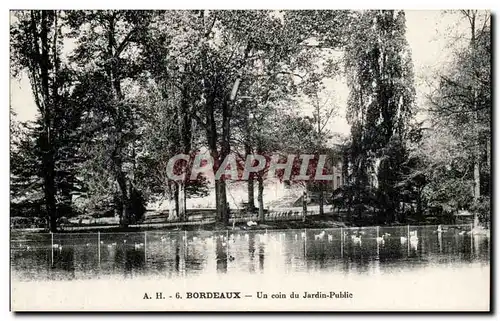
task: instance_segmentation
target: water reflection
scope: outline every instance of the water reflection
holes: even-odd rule
[[[124,266],[125,276],[133,277],[134,275],[139,274],[144,269],[145,265],[145,254],[144,250],[140,250],[133,248],[128,248],[124,250],[125,254],[125,262]]]
[[[227,262],[228,258],[227,251],[227,240],[225,236],[221,235],[217,236],[216,237],[216,256],[217,268],[217,272],[224,273],[228,272],[227,271],[228,266]]]
[[[264,257],[265,259],[264,251],[264,247],[261,243],[259,246],[259,270],[261,273],[264,269]]]
[[[255,247],[255,238],[254,234],[250,234],[248,238],[248,246],[249,262],[250,260],[249,267],[249,272],[251,273],[255,273],[255,268],[254,261],[256,248]]]
[[[176,277],[202,273],[288,273],[310,271],[326,271],[346,273],[381,273],[384,269],[399,268],[414,268],[434,264],[452,265],[457,263],[478,262],[489,263],[490,238],[483,235],[471,235],[465,228],[453,227],[442,230],[428,227],[409,227],[333,229],[270,231],[176,232],[119,233],[83,234],[79,235],[71,234],[14,234],[11,245],[11,264],[14,276],[23,280],[42,279],[75,279],[96,278],[108,275],[132,278],[138,275],[153,275],[165,277]]]
[[[71,279],[75,277],[75,260],[74,249],[63,247],[53,250],[53,257],[52,268],[55,272],[65,276],[66,277]]]

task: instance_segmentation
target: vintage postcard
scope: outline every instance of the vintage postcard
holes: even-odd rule
[[[401,10],[15,10],[10,12],[10,266],[12,311],[469,311],[490,312],[491,224],[491,12],[480,10],[417,11]]]

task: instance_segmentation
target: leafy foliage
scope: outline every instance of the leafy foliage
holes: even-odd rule
[[[374,10],[360,11],[318,10],[297,11],[243,10],[128,11],[124,10],[88,10],[84,11],[17,11],[11,29],[11,68],[13,75],[28,74],[39,115],[32,123],[12,123],[11,180],[12,214],[49,217],[53,232],[59,217],[88,213],[94,214],[115,213],[123,226],[143,220],[147,203],[165,199],[172,203],[169,215],[173,219],[186,219],[186,197],[208,194],[209,181],[171,181],[167,174],[167,163],[172,155],[208,152],[215,160],[215,171],[227,154],[234,153],[244,159],[245,154],[338,154],[334,162],[341,161],[345,185],[333,194],[337,208],[346,208],[350,221],[384,223],[422,221],[427,210],[438,207],[445,211],[466,209],[487,213],[490,188],[491,85],[490,78],[490,31],[488,22],[480,29],[475,11],[462,12],[472,26],[471,40],[466,48],[460,48],[449,71],[438,76],[438,86],[429,100],[433,131],[415,121],[416,108],[412,58],[405,36],[405,16],[403,11]],[[326,91],[326,80],[339,75],[346,77],[348,86],[347,119],[351,127],[351,137],[335,147],[326,125],[336,114],[334,94]],[[220,222],[227,223],[229,217],[225,181],[215,181],[217,217]],[[249,198],[253,204],[253,180],[258,182],[259,211],[263,219],[263,170],[249,178]],[[324,184],[309,184],[308,189],[324,193]],[[312,115],[300,114],[302,105],[311,105]]]

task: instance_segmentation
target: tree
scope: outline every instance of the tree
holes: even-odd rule
[[[426,191],[429,201],[451,211],[456,211],[460,209],[479,210],[484,217],[489,213],[489,197],[490,193],[491,121],[491,58],[490,17],[489,13],[471,10],[452,13],[465,19],[470,36],[465,35],[460,41],[456,41],[454,57],[445,71],[437,74],[437,85],[428,97],[429,106],[428,111],[434,130],[424,137],[424,147],[434,143],[440,148],[428,149],[427,163],[430,170],[427,175],[431,182]]]
[[[193,16],[193,12],[187,11],[160,11],[155,15],[144,37],[141,41],[143,68],[147,78],[153,78],[148,84],[155,86],[160,93],[164,107],[160,110],[156,110],[164,116],[163,123],[153,129],[165,131],[169,137],[164,137],[163,142],[169,145],[167,154],[171,156],[178,154],[191,154],[200,147],[200,141],[194,139],[201,133],[195,126],[195,121],[194,117],[198,96],[197,62],[195,36],[191,37],[195,31],[189,24]],[[199,184],[190,182],[188,172],[185,179],[174,182],[167,180],[170,198],[175,200],[178,215],[181,220],[187,220],[186,208],[187,189],[197,189],[206,183],[202,180]],[[151,118],[149,122],[156,123]],[[166,162],[168,158],[160,162]],[[161,157],[166,157],[164,153]]]
[[[324,97],[320,97],[317,85],[313,83],[311,95],[312,97],[311,101],[314,108],[313,117],[315,124],[318,141],[317,142],[317,152],[326,153],[331,155],[334,153],[328,151],[325,147],[328,141],[331,137],[330,131],[326,127],[332,117],[336,115],[338,109],[333,102],[333,92],[326,93]],[[324,182],[317,182],[316,186],[319,191],[319,214],[324,216],[324,192],[325,186]]]
[[[277,65],[279,60],[268,57],[273,55],[281,57],[282,62],[287,58],[282,44],[278,41],[284,34],[279,18],[273,17],[269,11],[188,11],[185,17],[183,27],[190,36],[181,49],[191,52],[183,69],[191,75],[186,81],[190,81],[189,90],[196,96],[193,100],[194,111],[192,115],[196,122],[205,132],[206,144],[214,161],[214,172],[231,151],[231,145],[235,112],[243,104],[238,98],[239,93],[244,90],[245,84],[250,82],[258,76],[263,77],[273,76],[264,74],[256,75],[251,72],[265,70],[269,68],[266,63],[262,68],[257,67],[258,62],[265,62],[267,57],[270,61],[269,65]],[[215,180],[217,217],[220,222],[227,223],[228,219],[226,192],[226,185],[224,180]]]
[[[412,117],[414,98],[413,75],[411,57],[405,37],[405,17],[403,11],[367,11],[358,13],[357,22],[351,35],[351,40],[346,46],[345,60],[350,90],[347,115],[352,134],[351,159],[354,184],[359,185],[358,191],[365,194],[362,198],[369,197],[361,204],[369,204],[371,189],[376,188],[380,204],[381,202],[380,220],[390,222],[394,220],[393,213],[399,209],[400,195],[395,186],[401,179],[400,170],[402,164],[409,121]]]
[[[58,152],[57,140],[56,119],[61,108],[61,94],[67,87],[61,69],[61,25],[58,11],[32,10],[15,12],[13,17],[14,21],[11,27],[11,48],[12,60],[11,69],[14,76],[25,70],[29,77],[35,101],[39,114],[37,136],[37,142],[40,153],[37,157],[41,158],[41,170],[40,174],[43,184],[45,211],[50,223],[50,230],[55,233],[57,229],[58,208],[56,202],[56,156]]]
[[[67,22],[76,37],[76,47],[71,60],[84,75],[87,81],[95,81],[99,83],[100,87],[86,83],[94,92],[82,93],[82,97],[87,103],[95,107],[90,113],[92,117],[97,117],[96,122],[102,121],[101,126],[94,123],[92,131],[93,135],[100,134],[100,140],[95,137],[89,146],[93,146],[92,154],[104,152],[100,163],[96,166],[104,166],[111,172],[118,187],[120,198],[118,209],[120,220],[120,225],[127,226],[130,218],[137,217],[133,212],[134,208],[131,197],[133,193],[137,193],[134,183],[134,171],[136,167],[136,154],[134,142],[137,137],[137,122],[140,117],[139,107],[125,93],[122,88],[126,80],[133,80],[137,75],[139,70],[134,62],[136,45],[134,46],[149,22],[150,13],[139,11],[124,11],[108,10],[106,11],[72,11],[67,13]],[[128,88],[127,92],[132,92],[133,85],[127,82]]]

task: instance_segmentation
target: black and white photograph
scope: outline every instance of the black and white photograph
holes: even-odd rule
[[[228,10],[214,9],[192,10],[9,10],[10,225],[10,310],[16,312],[55,311],[103,311],[206,312],[210,311],[411,312],[491,312],[492,184],[492,16],[489,10]]]

